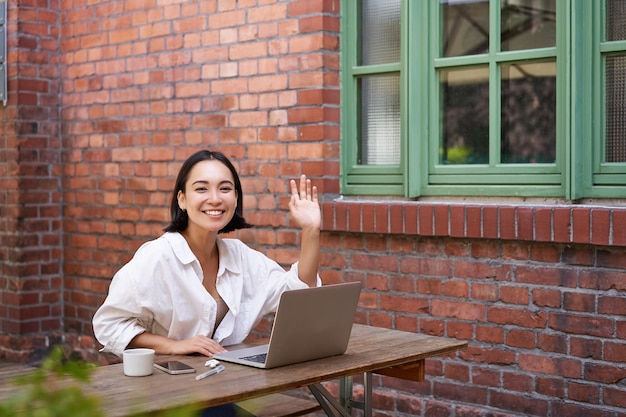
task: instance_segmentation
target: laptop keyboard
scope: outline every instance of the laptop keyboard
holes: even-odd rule
[[[267,353],[262,353],[264,354],[260,354],[244,357],[242,359],[254,362],[261,363],[265,363],[267,355]]]

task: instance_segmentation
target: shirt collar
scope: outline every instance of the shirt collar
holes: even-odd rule
[[[180,233],[176,232],[172,233],[168,232],[161,236],[166,239],[170,245],[175,255],[182,264],[188,264],[198,260],[195,256],[184,238]]]
[[[217,243],[219,254],[219,263],[218,276],[220,276],[227,270],[238,275],[241,271],[241,265],[236,261],[233,251],[229,247],[222,239],[218,237],[217,239]]]

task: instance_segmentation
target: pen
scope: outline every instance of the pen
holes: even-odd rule
[[[195,378],[196,380],[200,380],[205,378],[211,375],[216,374],[221,372],[225,369],[224,365],[219,365],[219,366],[196,376]]]

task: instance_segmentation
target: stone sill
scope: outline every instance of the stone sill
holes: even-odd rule
[[[322,203],[323,231],[338,232],[388,234],[475,239],[515,240],[562,244],[585,244],[607,246],[626,246],[626,207],[589,206],[572,204],[544,205],[527,205],[404,201],[384,201],[336,200]]]

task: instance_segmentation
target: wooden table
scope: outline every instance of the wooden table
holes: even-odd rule
[[[149,377],[127,377],[123,375],[122,364],[99,367],[94,372],[90,383],[84,386],[85,391],[101,396],[105,415],[111,417],[126,416],[192,404],[200,408],[213,406],[308,386],[328,414],[334,409],[344,416],[350,416],[352,407],[362,408],[366,417],[371,416],[371,374],[376,373],[418,381],[424,380],[424,363],[426,358],[455,351],[466,347],[467,343],[463,341],[354,324],[347,352],[343,355],[267,370],[225,363],[226,370],[199,381],[195,380],[196,374],[169,375],[157,370]],[[364,401],[358,404],[351,399],[351,376],[364,373]],[[206,370],[204,363],[207,358],[200,356],[177,356],[176,358],[196,368],[198,373]],[[342,379],[340,399],[336,399],[322,386],[321,382]],[[8,387],[2,377],[0,381],[0,400],[10,394],[14,388]]]

